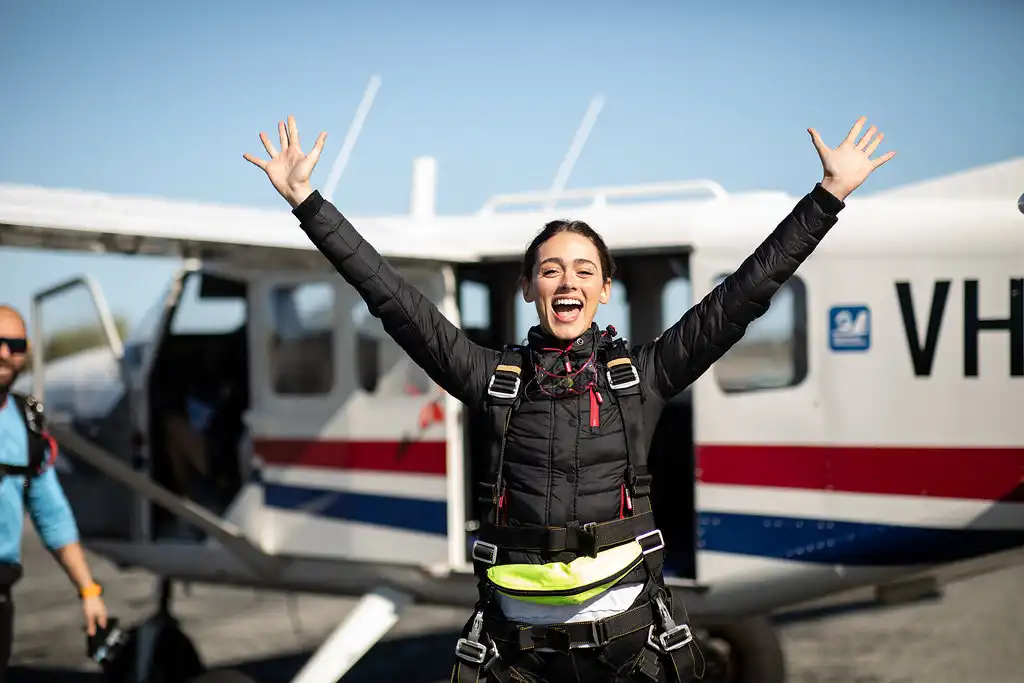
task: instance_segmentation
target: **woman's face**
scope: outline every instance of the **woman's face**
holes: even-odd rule
[[[535,304],[540,326],[555,338],[570,341],[578,337],[591,327],[599,304],[607,303],[610,296],[611,280],[603,277],[600,255],[595,245],[585,236],[567,231],[558,233],[540,245],[537,251],[532,279],[522,282],[524,299]]]

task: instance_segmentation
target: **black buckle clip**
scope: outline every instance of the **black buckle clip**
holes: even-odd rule
[[[679,649],[693,641],[693,636],[689,625],[685,624],[676,625],[661,595],[657,595],[654,599],[664,631],[655,638],[653,624],[649,627],[648,644],[654,650],[666,653]]]
[[[589,522],[581,526],[577,535],[578,544],[580,552],[591,558],[596,558],[598,553],[597,523],[593,522]]]
[[[609,384],[609,388],[616,391],[633,387],[640,383],[640,378],[637,370],[630,359],[627,357],[613,360],[607,364],[607,377]]]
[[[520,369],[513,366],[498,366],[492,375],[488,384],[487,393],[492,397],[509,400],[514,399],[518,396],[521,385]]]
[[[668,653],[684,647],[694,640],[689,624],[680,624],[662,633],[655,637],[654,632],[654,624],[649,627],[648,641],[647,642],[650,647],[655,650],[664,653]]]
[[[478,641],[482,633],[483,619],[483,611],[477,611],[474,617],[471,629],[467,637],[460,638],[457,642],[455,653],[456,657],[476,666],[480,666],[485,670],[489,668],[498,657],[496,645],[492,642],[489,648]],[[492,656],[488,662],[488,655]]]
[[[498,548],[496,545],[478,540],[473,543],[471,554],[473,559],[483,563],[492,565],[496,563],[498,555]]]

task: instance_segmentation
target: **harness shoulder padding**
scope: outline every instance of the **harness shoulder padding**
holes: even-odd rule
[[[0,465],[0,475],[20,475],[26,477],[26,486],[31,479],[41,474],[46,463],[46,450],[50,440],[45,430],[45,417],[42,403],[30,396],[19,393],[12,392],[8,395],[14,402],[27,428],[28,450],[28,464],[23,466],[11,465]]]

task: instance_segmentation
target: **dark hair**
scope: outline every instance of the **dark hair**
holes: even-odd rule
[[[603,279],[611,278],[615,271],[615,263],[608,249],[600,235],[589,226],[586,222],[580,221],[555,220],[547,223],[541,231],[533,240],[526,250],[522,264],[522,277],[528,280],[532,278],[538,250],[543,243],[559,233],[566,232],[578,234],[590,240],[598,250]]]

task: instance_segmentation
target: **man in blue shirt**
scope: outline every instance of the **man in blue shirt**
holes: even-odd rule
[[[24,476],[7,474],[0,479],[0,683],[6,683],[13,638],[13,606],[10,589],[21,577],[20,555],[24,518],[27,511],[45,546],[53,553],[78,591],[88,634],[93,635],[98,627],[105,627],[107,616],[100,586],[94,582],[79,540],[76,521],[52,465],[57,445],[49,439],[42,473],[26,482]],[[14,398],[7,394],[25,365],[28,346],[25,324],[20,314],[10,307],[0,305],[0,465],[28,466],[29,452],[30,436],[25,417]]]

